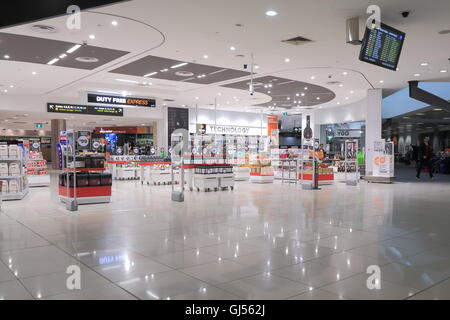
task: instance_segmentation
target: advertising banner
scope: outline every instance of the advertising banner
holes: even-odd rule
[[[393,142],[386,142],[384,139],[374,140],[374,148],[373,155],[374,153],[373,162],[373,176],[380,177],[394,177],[394,147]]]

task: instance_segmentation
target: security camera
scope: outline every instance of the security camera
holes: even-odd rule
[[[410,11],[405,11],[401,13],[403,17],[404,18],[405,18],[409,17],[410,13]]]

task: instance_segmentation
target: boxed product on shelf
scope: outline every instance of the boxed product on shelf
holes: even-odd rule
[[[100,174],[101,184],[103,186],[112,186],[112,175],[111,173],[107,173],[104,172]]]
[[[0,163],[0,176],[8,176],[8,164],[6,163]]]
[[[7,158],[8,156],[8,146],[6,145],[0,145],[0,157],[2,157]]]
[[[9,192],[11,193],[15,193],[19,192],[19,184],[18,180],[14,179],[13,179],[9,181]]]
[[[96,155],[92,154],[93,155],[87,155],[85,159],[85,167],[88,168],[104,168],[105,164],[105,157],[100,155]]]
[[[20,164],[18,163],[13,162],[9,164],[9,175],[12,176],[20,175]]]
[[[20,153],[20,149],[19,149],[18,145],[9,145],[8,148],[8,156],[11,158],[19,158]]]
[[[8,181],[6,180],[0,180],[0,191],[5,194],[6,193],[10,192],[9,191]]]
[[[101,175],[98,173],[89,173],[88,177],[89,185],[90,187],[101,186]]]

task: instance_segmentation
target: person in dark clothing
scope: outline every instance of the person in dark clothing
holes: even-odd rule
[[[430,138],[429,137],[425,137],[423,143],[420,145],[418,154],[419,156],[418,160],[419,160],[417,169],[417,173],[416,178],[420,180],[420,174],[423,167],[426,167],[429,171],[430,178],[433,179],[432,165],[432,161],[433,152],[432,148],[429,143]]]

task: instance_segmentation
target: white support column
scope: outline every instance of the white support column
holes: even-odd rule
[[[381,139],[382,127],[382,89],[369,89],[367,93],[366,108],[365,112],[366,116],[366,124],[365,145],[366,153],[365,157],[366,171],[366,176],[371,176],[373,173],[373,154],[374,140]]]
[[[168,130],[167,125],[168,127],[167,116],[167,107],[163,106],[163,119],[160,119],[156,121],[156,137],[155,142],[157,147],[160,148],[163,147],[166,153],[168,152],[168,139],[167,134]],[[159,149],[157,151],[158,155],[159,153]]]

